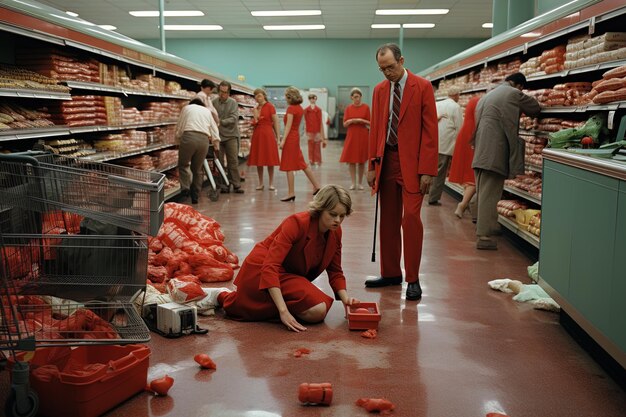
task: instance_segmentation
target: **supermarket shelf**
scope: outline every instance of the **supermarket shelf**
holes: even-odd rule
[[[175,188],[173,188],[165,192],[164,196],[164,200],[166,201],[180,194],[181,192],[181,187],[179,186]]]
[[[541,109],[541,114],[550,113],[581,113],[591,111],[607,111],[621,109],[626,109],[626,101],[618,101],[599,105],[592,104],[579,106],[571,106],[567,107],[563,106],[547,107]]]
[[[551,132],[544,131],[531,129],[530,130],[526,130],[520,129],[518,133],[521,135],[528,135],[542,137],[547,138]]]
[[[248,107],[252,108],[256,107],[256,104],[251,104],[239,102],[237,102],[238,105],[244,107]]]
[[[444,185],[457,193],[462,196],[464,191],[462,186],[458,184],[454,183],[452,183],[446,180]]]
[[[64,93],[46,90],[25,89],[0,88],[0,96],[8,97],[21,98],[36,98],[41,99],[64,100],[71,100],[72,98],[69,93]]]
[[[540,239],[536,236],[529,232],[520,228],[516,223],[509,219],[501,215],[498,215],[498,220],[500,224],[508,229],[512,232],[519,236],[526,241],[534,246],[534,247],[539,248],[540,243]]]
[[[63,81],[62,83],[73,89],[106,92],[128,95],[137,95],[164,98],[168,98],[185,100],[189,100],[190,96],[184,96],[157,92],[143,91],[124,88],[96,83],[73,81]]]
[[[504,190],[510,193],[518,196],[524,198],[524,199],[535,203],[539,205],[541,205],[541,200],[534,196],[523,190],[507,186],[504,186]]]
[[[45,137],[60,136],[65,136],[70,134],[69,128],[66,126],[62,126],[58,127],[37,128],[27,129],[12,129],[0,130],[0,142],[5,141],[21,140]]]
[[[169,144],[159,144],[153,145],[143,148],[135,149],[131,151],[119,153],[111,152],[105,152],[92,155],[87,157],[83,157],[82,159],[98,162],[103,162],[123,158],[137,155],[168,148],[176,146],[173,142]]]
[[[165,168],[158,169],[155,171],[162,173],[168,171],[177,167],[178,165],[178,163],[175,163],[170,165],[165,167]]]
[[[468,89],[463,90],[462,89],[461,94],[465,94],[477,92],[487,91],[488,86],[479,86]]]
[[[542,168],[543,167],[532,164],[525,164],[525,168],[526,170],[535,172],[542,173]]]
[[[581,67],[566,70],[555,73],[532,76],[527,77],[527,82],[539,81],[547,79],[558,78],[565,77],[571,75],[584,73],[602,70],[606,70],[624,65],[626,65],[626,60],[618,60],[616,61],[612,61]]]
[[[83,133],[112,131],[143,128],[171,125],[177,124],[175,121],[168,121],[166,122],[159,122],[143,123],[128,125],[117,125],[113,126],[101,125],[74,127],[63,126],[43,128],[23,129],[12,129],[0,130],[0,142],[5,141],[24,140],[29,139],[58,136],[64,136]]]

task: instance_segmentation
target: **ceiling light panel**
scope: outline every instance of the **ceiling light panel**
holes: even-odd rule
[[[112,31],[117,29],[117,27],[112,25],[98,25],[99,27],[103,29],[110,30]]]
[[[410,15],[443,15],[448,13],[450,9],[378,9],[376,11],[376,15],[391,15],[395,16]]]
[[[296,16],[316,16],[322,14],[321,10],[279,10],[277,11],[251,11],[251,15],[257,17],[273,17]]]
[[[482,28],[493,28],[493,23],[489,22],[482,24]]]
[[[434,28],[435,26],[435,24],[431,23],[406,23],[402,25],[404,29],[405,28],[423,28],[421,29],[428,28]]]
[[[371,27],[373,29],[398,29],[402,26],[399,24],[372,24]]]
[[[190,10],[177,10],[179,11],[171,10],[167,10],[163,12],[165,17],[183,17],[204,16],[204,13],[202,11]],[[145,11],[129,11],[129,15],[130,14],[135,17],[159,17],[160,14],[158,10],[147,10]]]
[[[269,31],[276,31],[305,30],[324,30],[326,25],[266,25],[262,28]]]
[[[164,25],[164,30],[175,31],[216,31],[223,30],[223,27],[219,25],[168,25]]]

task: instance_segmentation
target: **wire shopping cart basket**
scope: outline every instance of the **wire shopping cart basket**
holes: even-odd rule
[[[9,352],[13,362],[11,391],[5,408],[8,416],[35,416],[38,406],[37,395],[29,389],[29,363],[16,360],[16,351],[33,351],[39,347],[143,343],[149,341],[150,334],[133,303],[145,290],[148,259],[147,233],[157,233],[163,219],[163,175],[103,164],[98,164],[47,154],[30,152],[25,154],[0,155],[0,351]]]

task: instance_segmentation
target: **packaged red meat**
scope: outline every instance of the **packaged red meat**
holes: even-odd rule
[[[181,304],[205,298],[206,294],[200,285],[194,282],[188,282],[173,278],[168,281],[167,286],[167,290],[173,301]]]

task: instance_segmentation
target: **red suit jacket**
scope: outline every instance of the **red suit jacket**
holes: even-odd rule
[[[419,176],[424,174],[433,176],[437,176],[438,152],[438,136],[437,115],[433,88],[429,81],[413,74],[407,70],[408,75],[402,98],[399,118],[398,133],[398,150],[402,176],[406,190],[410,193],[419,193]],[[372,115],[369,142],[369,167],[376,170],[376,178],[373,193],[377,192],[386,142],[389,117],[390,87],[391,82],[385,79],[375,87],[372,102]]]
[[[341,265],[341,228],[329,231],[325,249],[319,265],[310,265],[311,261],[306,255],[305,249],[314,233],[318,233],[318,218],[311,217],[310,212],[301,212],[287,217],[275,231],[263,241],[257,244],[246,258],[234,283],[239,287],[244,280],[246,288],[254,287],[254,280],[258,283],[257,288],[261,290],[273,287],[280,287],[280,280],[281,274],[294,274],[306,277],[310,281],[314,280],[325,269],[328,273],[330,286],[335,293],[342,289],[346,289],[346,282]]]

